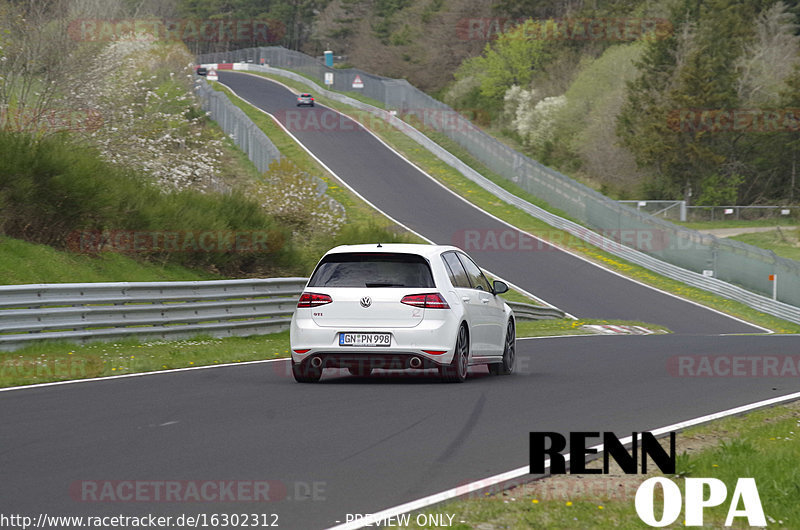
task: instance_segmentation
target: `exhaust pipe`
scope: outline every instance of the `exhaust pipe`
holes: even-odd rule
[[[317,356],[312,358],[310,362],[311,366],[315,368],[319,368],[322,366],[323,362],[321,357]]]
[[[412,357],[409,362],[410,367],[416,369],[421,367],[422,365],[422,360],[418,357]]]

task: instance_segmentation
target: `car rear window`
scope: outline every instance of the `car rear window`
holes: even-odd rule
[[[433,288],[434,284],[429,264],[423,257],[414,254],[350,253],[338,253],[325,256],[314,272],[309,283],[309,287],[392,287]]]

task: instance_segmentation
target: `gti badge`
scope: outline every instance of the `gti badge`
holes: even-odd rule
[[[369,307],[370,306],[372,302],[370,297],[369,296],[365,296],[360,299],[360,305],[365,308]]]

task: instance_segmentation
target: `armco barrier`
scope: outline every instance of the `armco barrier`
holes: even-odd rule
[[[532,193],[576,216],[591,226],[609,228],[619,233],[651,231],[668,240],[663,249],[648,253],[625,246],[564,218],[557,216],[518,197],[483,176],[410,125],[391,113],[338,93],[323,89],[312,81],[294,72],[250,63],[236,64],[236,69],[260,71],[283,76],[306,84],[320,94],[378,116],[395,126],[446,163],[489,192],[551,225],[589,243],[599,246],[610,253],[670,278],[744,304],[765,313],[800,324],[800,262],[776,256],[773,252],[737,242],[687,229],[619,204],[553,170],[541,165],[491,138],[493,149],[501,159],[507,150],[517,172],[510,179]],[[763,295],[771,292],[770,274],[778,277],[778,300]],[[454,128],[462,133],[470,127],[483,137],[489,137],[467,122]],[[550,193],[542,192],[544,187],[568,202],[557,200]],[[711,269],[713,277],[699,273]],[[237,54],[248,50],[228,53],[235,58]],[[475,151],[465,147],[485,162]],[[570,207],[570,200],[577,209]]]
[[[307,278],[274,278],[180,282],[133,282],[78,284],[44,284],[0,286],[0,351],[10,351],[41,340],[60,340],[79,342],[120,339],[126,337],[172,339],[188,338],[199,335],[209,335],[217,337],[242,336],[274,333],[288,328],[298,298],[306,282]],[[514,311],[519,311],[522,319],[563,318],[563,312],[553,308],[542,308],[525,304],[513,303]]]
[[[75,284],[47,284],[0,286],[0,350],[13,350],[40,340],[63,340],[77,342],[117,339],[127,337],[178,339],[205,334],[217,337],[250,335],[271,333],[287,329],[299,295],[307,280],[303,278],[277,278],[183,282],[138,282]]]
[[[536,306],[528,304],[516,302],[506,301],[509,306],[514,311],[514,315],[517,321],[532,320],[561,319],[565,318],[565,312],[555,307],[546,307]]]

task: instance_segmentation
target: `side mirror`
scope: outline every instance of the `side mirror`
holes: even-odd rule
[[[495,295],[501,294],[506,292],[509,290],[508,286],[505,282],[497,280],[496,279],[493,283],[493,291]]]

